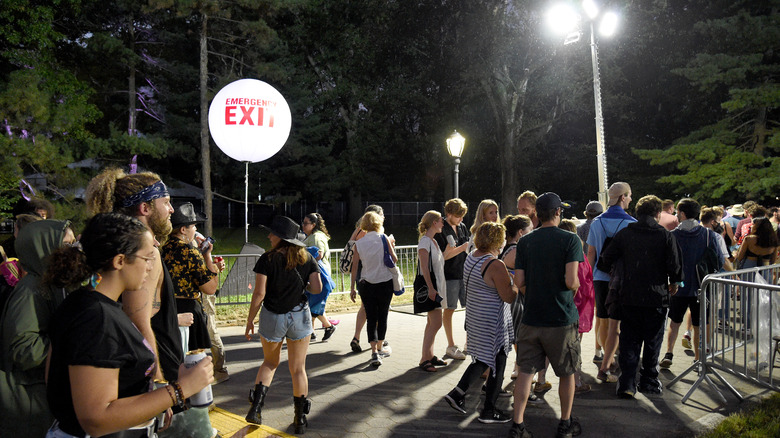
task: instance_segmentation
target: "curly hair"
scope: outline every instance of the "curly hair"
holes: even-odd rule
[[[562,219],[560,223],[559,224],[558,228],[574,233],[576,233],[576,224],[573,220],[569,219]]]
[[[127,174],[119,168],[109,168],[94,177],[87,186],[85,197],[88,214],[90,216],[100,213],[116,212],[125,214],[129,216],[136,216],[137,206],[122,207],[121,202],[126,198],[161,180],[160,176],[151,172],[144,172],[133,174]]]
[[[43,282],[58,287],[73,287],[79,285],[93,273],[113,270],[113,260],[116,255],[122,254],[127,256],[128,261],[133,261],[136,252],[142,247],[142,235],[149,230],[143,223],[136,219],[120,213],[99,213],[88,220],[80,240],[81,250],[74,246],[60,248],[52,254]]]
[[[474,244],[479,251],[486,252],[493,251],[499,249],[505,240],[506,232],[506,228],[503,224],[492,222],[485,222],[479,226],[474,234]]]

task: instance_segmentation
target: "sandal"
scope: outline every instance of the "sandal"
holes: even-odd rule
[[[436,356],[433,356],[433,357],[430,361],[432,365],[437,366],[446,366],[447,364],[448,363],[440,359]]]
[[[427,361],[422,362],[419,366],[420,369],[427,372],[437,372],[437,370],[433,364],[430,360],[425,360]]]

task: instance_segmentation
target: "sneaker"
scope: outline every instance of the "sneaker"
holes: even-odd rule
[[[496,408],[491,410],[483,410],[478,419],[479,422],[489,424],[506,423],[512,420],[512,418]]]
[[[543,398],[538,397],[535,393],[530,393],[528,398],[527,401],[528,404],[540,404],[544,403],[544,402]]]
[[[559,421],[556,438],[570,438],[581,434],[581,426],[579,422],[576,418],[572,416],[567,422],[563,420]]]
[[[533,392],[538,393],[542,393],[547,391],[551,389],[553,385],[548,381],[544,381],[546,382],[536,382],[533,387]]]
[[[372,353],[370,364],[373,366],[378,367],[383,364],[382,356],[378,353]]]
[[[657,382],[652,384],[639,384],[638,391],[646,395],[662,395],[662,387],[660,383],[661,382]]]
[[[334,325],[329,326],[331,327],[326,327],[324,330],[324,334],[322,340],[323,341],[325,341],[329,339],[333,334],[336,330],[337,327]]]
[[[386,339],[385,341],[384,339],[382,347],[384,348],[389,347],[389,343]]]
[[[316,341],[317,338],[316,333],[312,332],[311,336],[310,337],[310,342],[315,341]]]
[[[682,345],[685,349],[692,349],[692,345],[690,333],[686,333],[683,337],[681,341]]]
[[[328,318],[329,323],[334,326],[338,325],[340,322],[340,320],[336,319],[332,319]]]
[[[673,358],[673,354],[671,353],[666,353],[663,359],[660,361],[659,366],[662,368],[668,369],[671,367]]]
[[[498,394],[499,397],[512,397],[513,393],[505,389],[501,389]],[[482,391],[483,395],[485,395],[487,391],[486,385],[482,385]]]
[[[388,346],[383,348],[377,352],[381,357],[388,357],[391,355],[392,351],[392,349]]]
[[[618,378],[617,376],[612,374],[608,371],[599,370],[597,374],[596,379],[600,380],[603,383],[613,383],[617,382]]]
[[[465,395],[461,393],[457,387],[452,390],[444,397],[448,404],[454,409],[462,414],[466,414],[467,412],[465,408]]]
[[[464,360],[466,359],[466,355],[456,346],[451,346],[446,349],[446,351],[444,357],[445,359],[448,358],[456,360]]]
[[[580,386],[576,386],[575,389],[575,395],[589,392],[592,388],[590,384],[584,383],[583,382]]]
[[[353,352],[358,353],[362,351],[362,349],[359,344],[359,340],[357,338],[353,338],[351,342],[350,341],[350,346]]]
[[[599,365],[602,363],[604,355],[602,351],[600,350],[598,350],[594,356],[592,362],[597,365]]]
[[[635,390],[629,389],[623,389],[617,388],[616,391],[617,396],[622,399],[633,399],[635,396]]]
[[[508,434],[508,438],[533,438],[533,434],[526,428],[523,423],[519,424],[514,422]]]

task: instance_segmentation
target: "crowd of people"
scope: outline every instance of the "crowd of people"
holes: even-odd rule
[[[649,195],[640,198],[628,214],[633,199],[630,185],[621,181],[608,188],[608,206],[595,201],[587,203],[582,224],[563,217],[571,206],[554,193],[523,192],[517,199],[517,215],[500,216],[498,203],[489,199],[481,201],[470,229],[462,222],[469,209],[460,198],[447,201],[442,212],[428,210],[418,223],[417,283],[429,301],[418,366],[422,372],[436,372],[450,360],[472,359],[455,386],[443,398],[450,407],[465,415],[468,389],[479,381],[486,397],[477,421],[484,423],[511,423],[509,437],[532,437],[524,419],[526,406],[552,387],[545,374],[550,366],[559,380],[560,414],[557,437],[579,436],[583,428],[572,413],[574,395],[591,390],[581,377],[580,342],[584,333],[595,330],[597,379],[615,384],[617,397],[633,398],[637,392],[660,395],[659,367],[670,367],[681,324],[688,322],[682,343],[698,357],[701,334],[698,295],[704,265],[707,273],[773,264],[777,261],[780,212],[749,201],[741,205],[703,207],[691,197],[674,202]],[[4,245],[0,303],[2,329],[0,366],[0,430],[12,436],[82,437],[217,436],[205,406],[191,406],[192,397],[229,378],[222,343],[216,331],[213,306],[225,261],[212,255],[213,242],[196,231],[205,218],[189,203],[172,206],[168,189],[157,174],[106,169],[90,182],[85,199],[90,218],[77,238],[68,221],[56,220],[52,204],[33,200],[17,213],[12,246]],[[306,358],[316,319],[323,325],[325,341],[332,336],[339,321],[326,317],[325,306],[332,286],[328,229],[320,213],[310,213],[299,222],[277,215],[266,229],[272,247],[259,258],[245,332],[248,341],[257,331],[264,355],[249,395],[250,407],[245,421],[262,425],[262,409],[286,343],[289,370],[293,381],[294,433],[305,433],[310,406]],[[362,301],[350,349],[360,353],[363,329],[370,349],[369,366],[379,367],[393,352],[386,338],[390,305],[395,289],[396,239],[385,233],[383,208],[371,204],[357,223],[338,268],[350,276],[350,298]],[[455,340],[452,317],[458,306],[465,308],[465,339]],[[434,352],[435,337],[443,326],[448,346],[440,359]],[[507,359],[512,358],[513,394],[502,389]],[[498,409],[497,399],[515,396],[512,415]],[[186,356],[213,352],[192,366],[185,366]],[[660,357],[665,332],[668,351]]]

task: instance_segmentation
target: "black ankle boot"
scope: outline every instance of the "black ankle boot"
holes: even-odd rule
[[[269,387],[260,383],[255,385],[254,389],[250,391],[250,402],[252,405],[248,413],[245,418],[247,422],[255,424],[262,424],[261,410],[264,404],[264,400],[268,391]]]
[[[298,397],[294,397],[294,403],[295,413],[294,420],[295,434],[303,434],[308,424],[306,416],[309,413],[311,405],[311,401],[307,399],[305,395]]]

